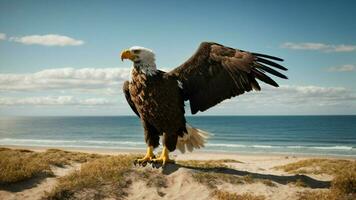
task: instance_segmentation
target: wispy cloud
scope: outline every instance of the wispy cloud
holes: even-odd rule
[[[46,35],[31,35],[20,37],[10,37],[8,41],[12,41],[28,45],[34,45],[53,46],[76,46],[83,45],[85,41],[75,39],[67,36],[54,34],[48,34]]]
[[[339,44],[339,45],[320,43],[314,43],[310,42],[304,43],[300,43],[286,42],[281,45],[282,48],[284,48],[296,50],[310,50],[328,52],[349,52],[356,51],[356,45],[351,45]]]
[[[6,40],[7,37],[5,33],[0,33],[0,40]]]
[[[260,105],[265,103],[267,106],[272,104],[277,105],[300,106],[309,106],[313,105],[318,106],[322,106],[339,105],[343,106],[348,103],[356,105],[354,102],[356,102],[356,92],[352,90],[342,87],[324,87],[311,85],[307,86],[283,85],[278,88],[273,87],[265,85],[260,92],[252,92],[237,98],[229,101],[238,101],[241,103],[246,103],[255,105],[255,103]]]
[[[115,91],[122,91],[119,87],[122,82],[129,79],[130,69],[128,68],[83,68],[79,69],[69,68],[59,68],[55,69],[47,69],[35,73],[23,74],[0,74],[0,91],[32,91],[55,90],[107,90],[109,93]]]
[[[280,94],[281,99],[277,98],[281,103],[300,104],[307,104],[311,105],[312,104],[321,106],[324,105],[344,104],[346,102],[354,102],[356,99],[356,93],[353,91],[343,87],[324,87],[311,85],[309,86],[297,86],[285,85],[278,88],[273,88],[274,92],[276,92]]]
[[[73,106],[77,105],[84,109],[94,109],[97,113],[103,113],[99,108],[95,110],[96,106],[107,105],[118,107],[121,114],[132,114],[123,94],[121,88],[123,81],[129,80],[130,68],[83,68],[79,69],[71,68],[59,68],[57,69],[48,69],[33,73],[23,74],[0,74],[0,105],[2,105],[2,109],[12,109],[19,105],[30,107],[34,105],[39,106],[44,106],[58,109],[58,106],[66,105],[64,109],[69,109]],[[276,110],[288,114],[299,113],[297,112],[316,114],[321,113],[328,114],[328,112],[337,113],[347,107],[349,112],[353,113],[356,108],[356,91],[342,87],[327,87],[312,85],[303,86],[299,85],[282,85],[278,88],[271,87],[263,83],[261,92],[250,92],[232,99],[227,100],[205,113],[253,114],[270,113]],[[188,105],[185,109],[189,110]]]
[[[257,111],[260,108],[264,108],[277,106],[286,106],[290,108],[302,108],[306,106],[313,106],[326,109],[330,106],[339,106],[343,107],[347,105],[351,105],[355,106],[356,98],[356,92],[342,87],[325,87],[309,85],[311,86],[303,86],[283,85],[278,88],[264,86],[262,92],[251,92],[233,99],[224,101],[220,107],[234,110],[235,106],[250,108],[252,113]],[[126,106],[127,104],[125,100],[119,101],[119,95],[117,101],[114,101],[110,98],[82,98],[79,96],[40,96],[36,97],[0,97],[0,106],[16,106],[20,105],[51,106],[88,106],[121,105]],[[190,109],[187,106],[186,109]]]
[[[356,66],[351,64],[347,64],[345,65],[332,67],[328,68],[328,71],[333,72],[351,72],[356,71]]]
[[[25,105],[33,105],[40,106],[57,105],[55,106],[62,105],[73,105],[90,106],[107,105],[111,105],[115,103],[105,98],[95,98],[79,99],[72,96],[46,96],[44,97],[23,97],[25,98],[17,97],[4,97],[0,98],[0,105],[4,106]]]

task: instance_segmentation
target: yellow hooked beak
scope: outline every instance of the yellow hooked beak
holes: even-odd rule
[[[121,60],[123,61],[125,59],[130,59],[132,62],[135,57],[131,52],[130,50],[124,50],[121,54]]]

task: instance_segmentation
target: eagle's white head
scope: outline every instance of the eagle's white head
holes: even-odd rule
[[[155,62],[155,55],[153,51],[149,49],[142,47],[136,46],[134,46],[129,49],[125,50],[121,53],[121,60],[128,59],[130,59],[133,63],[133,67],[137,70],[150,76],[156,74],[157,70]]]

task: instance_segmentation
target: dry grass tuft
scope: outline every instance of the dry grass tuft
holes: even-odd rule
[[[53,174],[48,164],[44,162],[39,158],[37,153],[31,151],[17,150],[13,150],[4,148],[0,148],[0,184],[4,185],[21,181],[31,178],[35,176],[52,176]]]
[[[276,186],[278,185],[270,180],[264,179],[260,181],[262,182],[262,183],[267,186],[272,187],[278,187]]]
[[[39,153],[39,157],[45,162],[55,166],[62,167],[66,165],[69,165],[73,163],[83,163],[99,158],[103,157],[103,155],[85,153],[77,152],[66,151],[55,149],[48,149],[47,151],[43,153]]]
[[[204,184],[210,188],[216,188],[216,185],[220,184],[223,182],[227,182],[233,184],[240,184],[244,183],[244,182],[243,178],[234,175],[219,173],[205,171],[203,170],[208,170],[216,168],[227,168],[227,167],[226,163],[233,162],[239,162],[240,161],[229,159],[225,159],[221,160],[194,160],[178,161],[178,165],[179,164],[187,167],[198,168],[204,171],[196,172],[195,171],[192,175],[195,180],[200,183]]]
[[[356,161],[345,160],[323,159],[306,159],[308,160],[303,160],[285,165],[275,167],[275,169],[283,170],[290,173],[311,174],[323,174],[336,175],[342,173],[351,169],[351,168],[355,168],[356,164]]]
[[[350,169],[350,170],[337,175],[336,176],[332,181],[332,185],[331,189],[327,191],[311,192],[307,192],[299,194],[299,200],[352,200],[356,199],[356,171],[351,171],[353,169]]]
[[[353,168],[348,169],[348,171],[343,171],[343,172],[336,175],[336,176],[332,181],[332,189],[333,189],[340,192],[340,193],[347,194],[352,194],[356,195],[356,166],[351,167]]]
[[[237,160],[229,159],[222,159],[220,160],[194,160],[180,161],[177,163],[187,167],[191,167],[198,168],[202,169],[202,171],[193,173],[193,178],[200,183],[204,184],[210,188],[216,188],[217,185],[226,182],[232,184],[251,184],[256,182],[260,182],[267,186],[272,187],[276,187],[276,184],[270,180],[260,179],[256,179],[249,175],[244,176],[240,176],[229,174],[211,172],[208,171],[215,168],[230,168],[225,163],[243,163]]]
[[[229,159],[224,159],[222,160],[196,160],[180,161],[177,163],[188,167],[199,168],[203,171],[194,172],[192,176],[198,182],[204,184],[210,188],[216,188],[217,185],[226,182],[232,184],[251,184],[256,182],[260,182],[266,185],[275,188],[276,184],[269,180],[258,179],[254,179],[251,175],[241,176],[230,174],[219,173],[210,171],[215,169],[213,168],[224,168],[228,169],[227,163],[235,162],[240,163],[240,161]]]
[[[307,187],[308,185],[304,182],[302,181],[304,180],[298,179],[294,182],[291,182],[287,183],[295,186],[298,187]]]
[[[187,160],[183,161],[179,161],[176,163],[186,167],[200,168],[203,169],[215,168],[226,167],[225,163],[224,162],[216,161],[210,161],[190,160]]]
[[[226,163],[242,163],[242,162],[237,160],[231,159],[223,159],[219,160],[191,160],[179,161],[176,163],[187,167],[195,167],[204,169],[215,168],[227,167]]]
[[[101,156],[94,154],[90,154],[75,152],[70,152],[59,150],[54,149],[50,149],[45,152],[34,152],[29,150],[17,149],[0,148],[0,184],[5,184],[14,183],[26,180],[34,177],[47,176],[52,176],[51,165],[63,167],[65,165],[69,165],[74,162],[79,162],[81,163],[101,157]]]
[[[298,194],[298,200],[352,200],[356,199],[356,195],[354,194],[345,194],[339,192],[339,191],[333,190],[329,190],[331,191],[306,191]]]
[[[244,162],[233,159],[219,159],[221,160],[217,160],[215,161],[226,163],[242,163]]]
[[[234,175],[230,174],[217,173],[213,172],[197,172],[192,174],[192,176],[196,181],[209,187],[210,188],[217,188],[217,185],[224,183],[229,183],[234,185],[245,184],[250,184],[258,182],[260,182],[267,186],[272,187],[276,187],[277,185],[273,182],[269,180],[261,179],[254,179],[251,175],[241,176]]]
[[[250,175],[246,175],[241,178],[243,179],[245,183],[251,184],[255,182],[256,180]]]
[[[52,192],[48,194],[48,199],[90,199],[94,197],[97,198],[110,198],[119,199],[127,195],[124,190],[126,188],[131,184],[131,181],[127,175],[132,172],[131,166],[134,156],[124,155],[119,156],[109,156],[97,159],[82,165],[80,170],[72,173],[59,179],[59,182]]]
[[[253,195],[248,193],[245,193],[241,195],[224,191],[220,190],[215,190],[213,193],[213,197],[214,195],[217,200],[265,200],[265,196],[260,195],[258,196]]]
[[[335,176],[331,183],[331,188],[326,191],[307,191],[299,194],[299,200],[347,200],[356,199],[356,161],[344,160],[320,159],[310,159],[304,160],[298,162],[276,167],[277,169],[281,169],[288,172],[293,173],[302,173],[323,174],[327,174]]]

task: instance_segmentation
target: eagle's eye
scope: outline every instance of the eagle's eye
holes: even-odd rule
[[[138,54],[142,51],[140,50],[133,50],[132,52],[135,54]]]

